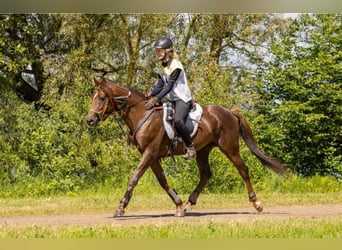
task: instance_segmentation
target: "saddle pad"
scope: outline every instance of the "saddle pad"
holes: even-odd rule
[[[196,133],[198,129],[199,124],[203,113],[203,109],[202,108],[199,104],[195,103],[193,106],[192,110],[189,113],[189,118],[192,122],[194,128],[190,136],[193,137]],[[166,132],[169,138],[172,140],[175,138],[175,132],[173,128],[171,123],[167,121],[166,116],[167,118],[167,110],[166,112],[167,107],[167,103],[163,103],[163,124]]]

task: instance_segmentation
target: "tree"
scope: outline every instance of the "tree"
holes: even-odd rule
[[[7,78],[19,94],[27,101],[31,102],[33,101],[38,102],[42,95],[45,81],[49,76],[44,64],[47,57],[52,57],[63,51],[63,46],[57,41],[62,38],[57,36],[61,23],[60,16],[56,15],[38,14],[2,14],[0,17],[1,21],[0,48],[1,53],[0,72],[1,76]]]
[[[341,104],[342,98],[341,85],[342,77],[341,73],[342,67],[342,16],[338,14],[318,14],[316,15],[302,15],[299,19],[294,21],[288,32],[281,37],[275,38],[281,41],[272,45],[273,60],[267,67],[267,73],[259,84],[260,101],[257,106],[257,110],[268,123],[273,125],[272,131],[269,127],[265,135],[272,133],[280,144],[277,148],[282,148],[282,152],[276,152],[290,165],[295,172],[303,176],[322,175],[331,175],[341,178],[342,173],[341,162],[341,123],[342,111]],[[264,136],[265,143],[268,136]]]

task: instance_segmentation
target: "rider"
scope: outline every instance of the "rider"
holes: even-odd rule
[[[187,80],[184,69],[175,52],[174,52],[172,40],[168,37],[162,37],[154,43],[154,46],[157,57],[162,63],[165,74],[158,74],[158,80],[156,85],[151,92],[147,94],[147,97],[153,97],[146,103],[146,109],[150,109],[153,108],[156,102],[161,100],[166,95],[168,100],[174,103],[175,111],[175,125],[177,132],[181,137],[185,143],[186,151],[184,158],[186,159],[190,159],[196,156],[196,151],[189,132],[185,124],[185,119],[190,109],[192,101],[192,96],[187,83]],[[165,83],[166,87],[164,88]]]

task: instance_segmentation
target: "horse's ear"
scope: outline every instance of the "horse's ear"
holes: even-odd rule
[[[100,83],[99,82],[96,78],[95,76],[94,78],[95,86],[98,87]]]

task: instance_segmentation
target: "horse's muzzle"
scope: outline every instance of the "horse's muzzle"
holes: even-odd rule
[[[94,127],[96,127],[99,121],[99,117],[98,115],[94,115],[86,118],[86,122],[87,122],[89,126]]]

